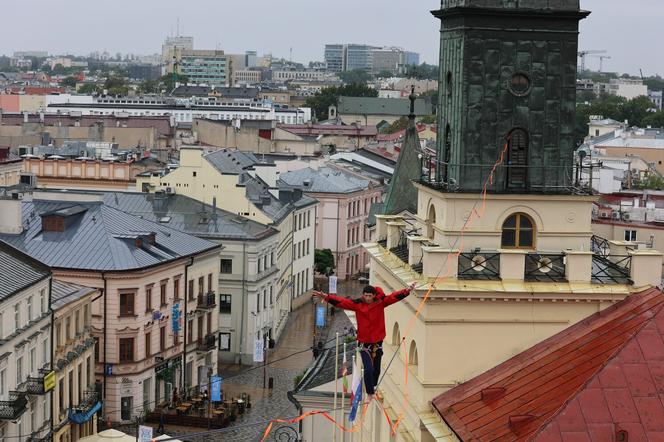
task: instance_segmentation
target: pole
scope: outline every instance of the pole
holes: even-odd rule
[[[343,425],[345,426],[345,418],[344,411],[345,401],[346,397],[345,392],[342,394],[341,403],[341,420]],[[344,360],[346,359],[346,344],[345,340],[343,344]],[[345,370],[347,374],[347,367],[348,365],[346,360],[346,366]],[[342,432],[342,440],[343,442],[344,437]]]
[[[212,369],[208,368],[208,380],[207,401],[207,412],[208,430],[210,430],[211,424],[211,383]]]
[[[359,424],[360,426],[359,430],[360,434],[360,442],[362,442],[363,438],[363,428],[364,424],[363,419],[364,419],[363,410],[363,402],[362,400],[358,406],[358,413],[360,413],[360,420]],[[362,391],[364,387],[364,368],[361,369],[360,382],[360,391]]]
[[[268,351],[267,346],[268,342],[264,342],[264,352],[263,371],[263,387],[265,390],[266,386],[266,371],[267,363]]]
[[[335,392],[333,404],[334,414],[334,420],[338,421],[337,403],[338,389],[338,376],[339,372],[338,367],[339,342],[339,334],[340,333],[336,332],[335,347]],[[337,431],[337,427],[333,425],[333,442],[336,442]]]

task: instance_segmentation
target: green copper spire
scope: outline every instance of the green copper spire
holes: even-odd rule
[[[415,120],[415,113],[414,109],[416,96],[414,90],[413,86],[409,98],[411,102],[410,108],[409,121],[405,134],[400,153],[388,191],[384,204],[384,214],[388,215],[397,214],[405,210],[416,213],[417,209],[417,190],[411,181],[417,181],[421,178],[420,143]]]

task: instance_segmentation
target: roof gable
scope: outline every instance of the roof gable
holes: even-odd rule
[[[587,398],[595,393],[585,393],[600,384],[603,374],[610,375],[614,362],[629,364],[643,360],[635,356],[641,353],[642,340],[649,340],[648,351],[661,369],[661,361],[664,357],[664,296],[659,289],[650,289],[633,295],[561,332],[477,377],[435,398],[432,405],[462,440],[529,440],[537,436],[537,440],[566,440],[548,437],[558,429],[576,427],[575,431],[590,432],[597,416],[580,419],[574,408],[578,401],[588,400],[589,404],[582,417],[603,411],[591,404],[597,405],[600,401]],[[655,378],[649,372],[648,365],[643,363],[636,367],[632,366],[627,371],[637,378]],[[606,415],[602,418],[609,423],[620,423],[614,415]],[[659,376],[658,383],[660,391],[664,391],[664,376]],[[633,396],[638,391],[626,389],[627,397]],[[655,411],[664,413],[664,409],[660,401]],[[573,418],[579,421],[571,425]],[[567,407],[572,411],[565,414]]]

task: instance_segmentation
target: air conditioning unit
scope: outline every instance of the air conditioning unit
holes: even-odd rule
[[[609,213],[605,212],[601,212],[603,213],[600,213],[600,218],[609,218]]]
[[[618,212],[612,212],[612,217],[611,215],[612,219],[616,220],[620,219],[620,213]]]
[[[630,214],[628,213],[623,213],[622,216],[622,220],[625,221],[629,221],[630,219]]]
[[[165,193],[170,195],[175,194],[175,193],[172,187],[166,187],[165,189]]]

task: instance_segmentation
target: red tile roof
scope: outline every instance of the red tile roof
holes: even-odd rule
[[[626,430],[630,441],[664,440],[664,294],[655,288],[635,294],[557,334],[477,377],[435,398],[432,404],[463,441],[513,441],[517,440],[558,441],[615,441],[617,431]]]

